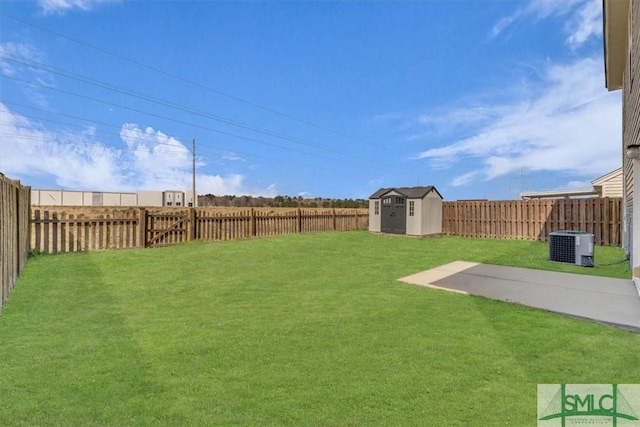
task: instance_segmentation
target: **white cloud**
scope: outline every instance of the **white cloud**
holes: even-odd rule
[[[28,61],[41,62],[45,59],[45,55],[39,50],[33,46],[25,43],[15,42],[0,42],[0,69],[2,73],[11,76],[18,74],[28,68],[19,62],[12,61],[12,59],[20,61]]]
[[[451,181],[451,185],[455,187],[462,186],[470,183],[475,179],[476,179],[479,174],[478,170],[473,172],[466,173],[464,174],[456,177]]]
[[[34,81],[38,84],[49,86],[55,86],[55,80],[50,72],[28,64],[41,63],[46,61],[46,55],[40,50],[30,44],[17,42],[0,42],[0,71],[9,77],[16,77],[21,80]],[[43,108],[48,108],[48,101],[41,91],[33,86],[22,82],[18,84],[23,88],[24,95],[35,104]]]
[[[527,19],[531,18],[537,20],[545,19],[551,16],[560,16],[565,15],[574,8],[576,4],[585,0],[530,0],[528,4],[524,7],[520,7],[513,13],[500,19],[492,28],[490,35],[495,37],[502,33],[505,29],[520,19]]]
[[[518,20],[532,19],[537,21],[554,17],[569,17],[564,29],[566,33],[566,43],[573,48],[579,47],[591,37],[602,33],[601,14],[602,5],[601,0],[530,0],[526,6],[518,9],[513,13],[500,19],[492,28],[490,32],[490,38],[495,38]]]
[[[597,177],[620,166],[621,160],[621,117],[620,94],[608,93],[603,86],[604,78],[601,62],[595,59],[583,59],[567,65],[551,65],[545,70],[543,83],[525,97],[498,104],[486,104],[487,111],[499,111],[504,113],[498,116],[490,115],[477,122],[470,137],[464,138],[445,146],[429,149],[418,154],[416,158],[427,159],[436,167],[450,167],[454,164],[459,167],[463,161],[471,161],[474,169],[454,178],[450,184],[458,186],[467,184],[475,179],[490,180],[524,168],[534,171],[558,171],[569,172],[587,177]],[[454,110],[434,119],[431,123],[446,123],[451,116],[453,121],[467,113]]]
[[[584,181],[569,181],[566,185],[556,188],[556,190],[569,189],[589,189],[593,188],[591,181],[587,180],[582,180]]]
[[[245,161],[245,159],[244,159],[237,154],[233,152],[227,152],[227,153],[222,155],[222,159],[232,161]]]
[[[59,187],[81,189],[88,188],[103,189],[110,184],[116,188],[124,186],[118,178],[121,171],[122,153],[117,150],[108,149],[102,145],[93,143],[84,134],[72,134],[64,132],[50,132],[40,125],[10,111],[4,104],[0,103],[0,137],[2,141],[0,145],[0,169],[9,176],[16,175],[20,177],[32,175],[54,175]]]
[[[113,191],[160,190],[174,189],[185,190],[192,187],[192,157],[186,146],[177,139],[151,127],[142,128],[136,124],[126,123],[121,127],[120,136],[125,145],[121,148],[109,146],[98,139],[96,129],[92,127],[79,131],[49,130],[40,124],[9,110],[7,106],[0,102],[0,171],[27,184],[38,175],[52,179],[58,187],[77,190]],[[244,182],[244,176],[237,173],[224,176],[197,173],[197,193],[265,195],[271,195],[276,188],[273,184],[265,189],[248,188]],[[202,158],[198,164],[204,165]]]
[[[77,9],[85,11],[91,10],[94,6],[99,4],[120,2],[122,0],[38,0],[38,4],[45,13],[63,13],[68,10]]]
[[[602,2],[599,0],[587,0],[579,9],[573,18],[567,23],[567,31],[569,35],[567,38],[567,43],[570,47],[575,48],[580,46],[588,40],[592,36],[598,36],[602,35]]]

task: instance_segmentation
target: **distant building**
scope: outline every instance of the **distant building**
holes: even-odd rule
[[[543,191],[536,191],[519,193],[522,199],[541,199],[558,198],[613,197],[623,197],[623,176],[622,167],[615,170],[596,179],[591,182],[593,188]]]
[[[197,200],[194,200],[192,191],[183,192],[174,190],[158,191],[114,192],[81,191],[73,190],[57,190],[31,189],[31,204],[35,206],[137,206],[160,207],[190,207],[197,206]]]

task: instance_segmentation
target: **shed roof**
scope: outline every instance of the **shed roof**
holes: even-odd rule
[[[389,192],[394,191],[408,198],[416,199],[417,198],[423,198],[432,191],[435,191],[442,200],[442,196],[434,186],[420,186],[418,187],[405,187],[383,188],[380,189],[374,193],[368,198],[373,199],[378,199]]]

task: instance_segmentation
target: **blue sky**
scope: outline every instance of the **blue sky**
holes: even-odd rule
[[[621,96],[604,89],[601,0],[455,1],[247,1],[27,0],[2,2],[0,9],[0,172],[35,188],[114,191],[190,189],[192,165],[191,142],[196,141],[198,194],[366,198],[380,187],[435,185],[447,200],[478,198],[515,199],[521,191],[590,187],[590,181],[621,166]]]

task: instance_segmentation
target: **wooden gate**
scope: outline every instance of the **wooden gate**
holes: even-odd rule
[[[146,214],[146,232],[145,247],[155,247],[172,245],[178,243],[188,241],[187,231],[188,232],[189,215],[185,213],[176,214],[170,213],[155,213],[151,212]]]

